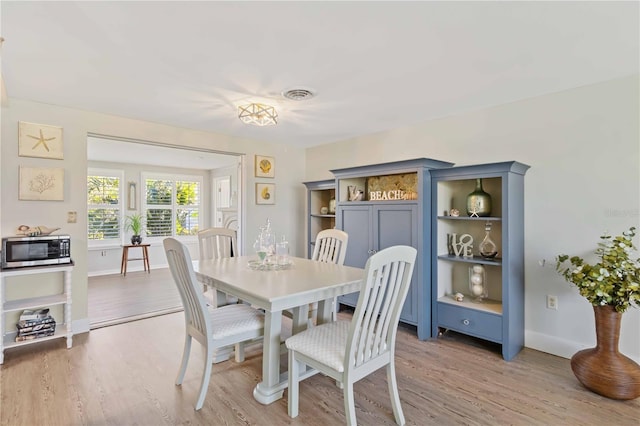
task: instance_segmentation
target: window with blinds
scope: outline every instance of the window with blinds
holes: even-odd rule
[[[119,242],[121,237],[122,207],[121,187],[122,177],[122,171],[114,171],[90,169],[87,178],[88,214],[88,238],[89,242],[94,241]]]
[[[200,227],[200,211],[202,180],[201,176],[176,176],[143,174],[145,197],[146,232],[148,237],[188,236],[197,234]]]

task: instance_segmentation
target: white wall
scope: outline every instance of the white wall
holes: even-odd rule
[[[0,225],[1,236],[12,235],[19,224],[58,226],[63,228],[59,231],[72,235],[72,256],[76,264],[73,274],[73,302],[72,317],[75,323],[87,324],[87,262],[86,213],[87,137],[89,133],[215,150],[223,152],[245,154],[244,172],[248,189],[244,195],[245,215],[243,222],[248,239],[255,238],[259,226],[270,218],[278,232],[284,232],[293,243],[292,252],[297,255],[304,255],[304,220],[305,190],[301,183],[304,179],[304,151],[275,143],[259,142],[109,115],[9,98],[8,106],[2,106],[1,137],[0,203],[3,207]],[[61,167],[65,168],[64,202],[18,201],[18,169],[19,165],[37,167]],[[24,121],[59,126],[63,127],[64,149],[64,160],[51,160],[18,156],[18,121]],[[253,171],[253,161],[256,154],[276,157],[276,179],[255,179]],[[255,205],[254,189],[256,181],[267,181],[276,183],[276,206]],[[74,224],[66,224],[67,211],[78,211],[78,221]],[[26,297],[30,294],[17,288],[12,297]],[[12,325],[12,318],[8,318],[8,323]]]
[[[526,346],[566,357],[585,347],[595,346],[595,332],[592,308],[569,283],[564,282],[555,271],[554,256],[563,253],[591,258],[603,230],[618,234],[632,226],[640,227],[640,124],[639,79],[638,75],[426,122],[415,126],[307,149],[306,180],[333,178],[327,170],[339,168],[420,157],[449,161],[461,165],[516,160],[531,166],[525,177],[525,312]],[[623,316],[620,351],[640,362],[640,309],[631,309]],[[545,309],[546,294],[558,295],[559,307],[557,311]],[[543,258],[547,262],[543,268],[538,264]]]

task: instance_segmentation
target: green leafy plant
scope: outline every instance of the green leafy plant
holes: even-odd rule
[[[631,257],[638,254],[632,240],[636,233],[636,228],[632,227],[615,238],[607,234],[602,235],[595,253],[601,261],[592,265],[585,262],[581,257],[562,254],[556,257],[556,270],[569,282],[577,286],[581,295],[587,299],[593,306],[612,305],[619,312],[624,312],[631,306],[637,307],[637,304],[640,300],[640,259]]]
[[[126,217],[124,226],[126,231],[130,230],[134,235],[141,235],[143,227],[143,215],[135,213]]]

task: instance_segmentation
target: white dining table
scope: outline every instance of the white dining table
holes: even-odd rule
[[[255,399],[263,404],[270,404],[281,398],[287,385],[287,373],[280,370],[282,311],[286,309],[293,311],[293,321],[292,332],[295,333],[306,328],[309,303],[318,302],[317,322],[322,323],[331,320],[333,299],[338,296],[359,291],[364,273],[363,269],[314,261],[303,258],[291,258],[292,264],[289,268],[280,270],[255,270],[249,267],[249,262],[257,259],[253,256],[241,256],[223,259],[194,261],[194,270],[199,280],[225,293],[233,295],[255,307],[263,309],[265,313],[265,322],[262,370],[262,382],[258,383],[253,392]],[[308,371],[301,372],[301,377],[312,372]]]

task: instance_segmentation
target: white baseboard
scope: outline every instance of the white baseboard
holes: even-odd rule
[[[589,348],[594,346],[586,346],[580,343],[558,338],[540,333],[525,330],[525,346],[537,350],[554,355],[569,359],[578,351]],[[640,354],[623,354],[640,364]]]
[[[99,276],[108,275],[119,274],[121,270],[117,269],[112,269],[114,270],[91,271],[87,273],[88,277],[92,277]]]
[[[88,332],[90,331],[90,323],[89,318],[82,318],[84,319],[74,320],[72,321],[72,325],[73,335],[75,335]]]
[[[93,277],[98,276],[120,274],[120,269],[112,269],[110,270],[92,271],[88,272],[88,277]],[[138,272],[144,270],[144,266],[136,266],[132,267],[128,267],[126,272]],[[151,271],[154,269],[168,268],[168,263],[153,265]]]

